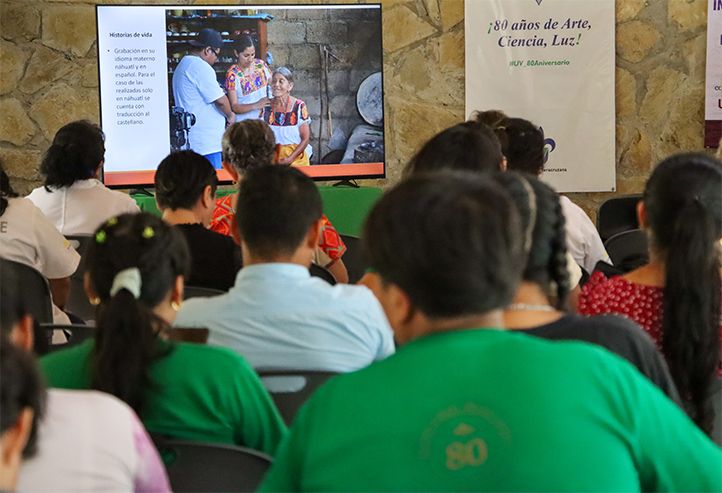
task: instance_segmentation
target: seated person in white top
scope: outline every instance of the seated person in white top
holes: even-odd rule
[[[98,492],[103,491],[170,492],[166,473],[157,451],[144,428],[130,407],[111,395],[95,391],[75,391],[52,389],[46,393],[36,363],[31,355],[34,345],[33,320],[20,294],[19,283],[13,272],[2,265],[0,291],[2,310],[0,314],[0,328],[2,359],[2,421],[14,421],[13,415],[27,413],[18,406],[8,405],[5,398],[6,393],[23,391],[23,408],[34,409],[35,418],[22,465],[17,480],[17,490],[32,492]],[[5,357],[9,350],[21,353],[14,355],[15,364],[9,364]],[[9,488],[2,480],[5,476],[3,467],[0,474],[0,486],[3,490]],[[28,367],[33,373],[28,376]]]
[[[541,177],[544,167],[544,134],[537,126],[527,120],[509,117],[501,111],[492,110],[477,113],[475,117],[477,121],[487,124],[492,129],[499,139],[509,170],[525,172]],[[584,211],[567,197],[560,195],[560,201],[566,225],[567,248],[578,265],[586,270],[589,275],[593,272],[598,261],[612,263],[606,251],[596,228]]]
[[[210,331],[208,344],[229,347],[242,355],[258,370],[284,369],[341,372],[354,371],[394,353],[393,335],[380,305],[368,288],[341,284],[333,286],[318,278],[311,277],[308,270],[317,243],[322,221],[322,201],[314,182],[302,172],[287,166],[266,166],[246,171],[240,185],[233,228],[242,248],[244,264],[228,294],[211,298],[188,300],[180,310],[173,324],[182,327],[207,327]]]
[[[110,218],[121,214],[139,212],[139,208],[134,200],[127,194],[106,188],[96,177],[104,161],[104,137],[101,128],[85,119],[67,124],[58,131],[41,164],[40,171],[45,177],[45,185],[34,190],[27,197],[41,210],[63,235],[89,235],[94,233],[98,226]]]
[[[0,257],[28,265],[36,269],[48,279],[54,305],[53,322],[59,324],[69,324],[70,320],[66,314],[61,311],[68,299],[70,291],[70,277],[76,270],[80,261],[80,256],[70,245],[65,238],[57,229],[30,200],[18,197],[10,185],[8,177],[0,164]]]

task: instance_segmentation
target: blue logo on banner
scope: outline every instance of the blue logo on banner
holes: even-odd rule
[[[550,138],[545,138],[544,143],[544,154],[543,163],[546,164],[548,160],[549,154],[555,150],[556,144],[554,140]],[[539,126],[540,131],[544,134],[543,128]]]
[[[538,5],[542,5],[541,4],[543,0],[535,0]],[[722,1],[722,0],[719,0],[721,1]]]

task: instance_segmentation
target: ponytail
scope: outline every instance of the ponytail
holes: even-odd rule
[[[18,195],[12,188],[9,181],[9,178],[4,169],[2,162],[0,160],[0,217],[4,214],[9,204],[8,198],[14,198],[18,196]]]
[[[666,266],[662,325],[663,329],[662,347],[672,375],[680,394],[689,398],[690,416],[705,433],[710,434],[712,430],[714,415],[710,391],[720,359],[720,310],[722,286],[720,280],[720,261],[717,248],[718,230],[710,213],[697,201],[692,201],[682,208],[671,226],[672,232],[670,244],[666,247]]]
[[[152,311],[165,299],[175,284],[177,277],[185,275],[189,262],[187,247],[180,233],[157,218],[146,214],[126,214],[110,220],[98,229],[88,252],[88,268],[91,284],[100,300],[97,315],[97,326],[94,352],[92,358],[92,377],[91,388],[112,394],[129,404],[142,417],[145,392],[156,385],[150,377],[150,368],[154,362],[168,354],[168,350],[158,343],[158,335],[168,325]]]
[[[662,349],[679,392],[687,402],[688,414],[707,435],[711,432],[715,415],[711,400],[711,388],[720,360],[720,327],[722,284],[720,278],[719,238],[722,234],[722,163],[706,155],[689,153],[671,156],[660,163],[653,172],[646,186],[643,199],[647,217],[647,222],[652,234],[651,247],[665,261],[665,280],[662,321]]]

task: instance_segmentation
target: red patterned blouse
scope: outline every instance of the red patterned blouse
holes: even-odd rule
[[[325,215],[322,215],[322,232],[318,247],[329,257],[331,261],[323,267],[327,267],[334,264],[346,252],[346,247],[339,235]],[[216,200],[216,206],[210,226],[210,229],[219,233],[229,236],[231,235],[231,222],[235,214],[231,206],[231,199],[232,195],[227,195]]]

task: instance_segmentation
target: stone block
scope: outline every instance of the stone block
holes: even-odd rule
[[[668,19],[677,23],[681,32],[685,32],[706,26],[707,16],[707,1],[703,0],[668,0]]]
[[[347,93],[349,92],[349,75],[348,71],[342,70],[333,70],[329,72],[328,79],[328,84],[329,90],[331,94],[338,92]]]
[[[438,0],[442,19],[442,26],[445,31],[456,25],[464,20],[464,0]]]
[[[439,4],[437,0],[422,0],[422,4],[426,12],[427,16],[433,24],[437,25],[441,25],[441,13]]]
[[[441,67],[446,68],[465,70],[465,37],[463,31],[456,31],[443,34],[438,40],[438,58]]]
[[[77,91],[64,83],[60,83],[53,87],[33,104],[29,112],[30,116],[40,127],[46,139],[51,142],[56,132],[64,125],[75,120],[86,118],[91,118],[97,114],[97,99],[86,100],[80,97]]]
[[[273,21],[268,23],[267,34],[269,40],[273,40],[274,44],[286,45],[301,44],[305,43],[306,33],[306,27],[305,23],[284,21]]]
[[[684,75],[677,71],[666,67],[657,67],[649,74],[647,82],[646,93],[640,109],[640,115],[644,118],[651,122],[661,122],[665,116],[673,98],[677,97],[676,90],[679,84],[683,80]]]
[[[320,67],[320,57],[318,45],[294,45],[289,48],[286,66],[292,70],[318,70]]]
[[[617,193],[621,195],[634,194],[643,193],[648,176],[647,173],[642,175],[629,176],[617,175]]]
[[[669,100],[669,108],[660,137],[661,142],[659,159],[676,152],[689,151],[695,151],[703,148],[704,123],[704,112],[705,90],[703,81],[695,81],[691,79],[685,79],[678,87],[674,94],[673,98]]]
[[[74,64],[64,56],[44,46],[39,46],[35,51],[31,58],[19,87],[22,92],[26,94],[32,94],[69,73],[73,69]]]
[[[293,70],[294,82],[294,87],[292,91],[294,95],[303,93],[318,94],[320,86],[320,72],[317,70]]]
[[[269,44],[268,49],[272,54],[274,59],[271,69],[283,66],[287,66],[289,62],[291,48],[287,46],[275,44]]]
[[[323,8],[304,8],[300,9],[291,9],[286,12],[286,20],[325,20],[328,15],[328,10]]]
[[[387,51],[392,52],[425,38],[435,33],[437,29],[421,19],[403,4],[384,12],[383,19],[384,47]]]
[[[652,168],[652,150],[650,141],[645,131],[640,128],[631,146],[624,154],[621,161],[622,166],[628,168],[631,172],[635,174],[639,172],[648,173]]]
[[[39,177],[38,169],[42,156],[41,152],[37,150],[22,150],[0,147],[0,158],[2,159],[4,169],[10,177],[19,178],[27,180],[37,180]],[[16,189],[16,192],[21,193],[21,191]]]
[[[618,119],[623,119],[631,116],[634,112],[636,105],[636,91],[637,89],[635,77],[629,72],[617,66],[616,71],[615,98],[616,104],[616,115]]]
[[[92,6],[80,5],[76,6],[55,6],[45,7],[42,12],[42,22],[43,26],[42,39],[43,44],[49,47],[68,52],[80,57],[84,56],[88,53],[96,38],[95,11]]]
[[[370,21],[379,21],[380,9],[368,8],[344,8],[340,9],[332,9],[327,12],[330,19],[341,20]]]
[[[348,30],[348,25],[344,22],[335,22],[314,21],[306,23],[306,41],[309,43],[329,43],[344,44],[347,42]]]
[[[684,43],[682,50],[684,58],[686,62],[690,77],[700,80],[704,80],[706,68],[706,46],[707,36],[705,32]]]
[[[26,63],[28,59],[29,55],[28,51],[10,42],[0,41],[0,94],[5,94],[15,89],[24,72]]]
[[[92,63],[87,65],[82,68],[82,86],[89,88],[96,88],[99,86],[98,75],[98,66],[96,63]]]
[[[615,4],[616,22],[619,23],[632,19],[640,13],[645,6],[646,0],[618,0]]]
[[[337,115],[341,117],[357,115],[358,111],[356,105],[355,95],[336,95],[331,98],[330,107],[333,115]]]
[[[0,140],[12,143],[18,146],[22,146],[29,141],[36,131],[36,127],[27,115],[20,101],[14,98],[0,101],[0,115],[3,115],[0,119]]]
[[[640,62],[658,42],[660,38],[660,33],[654,27],[639,21],[631,21],[618,26],[616,32],[616,38],[617,52],[619,56],[628,61],[635,63]]]
[[[40,32],[41,19],[39,11],[31,6],[26,1],[18,2],[12,2],[4,0],[0,4],[0,31],[2,38],[19,42],[28,42],[38,37]]]

